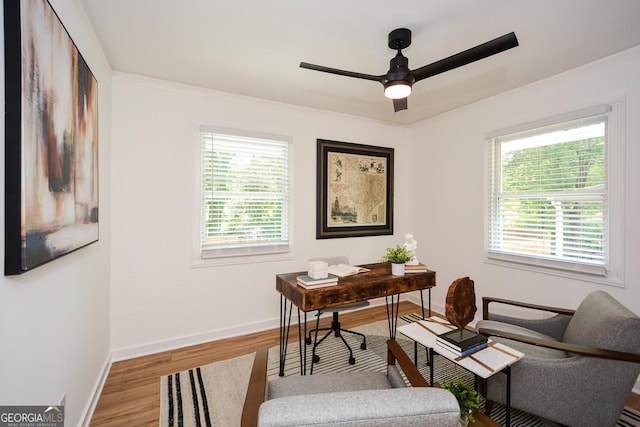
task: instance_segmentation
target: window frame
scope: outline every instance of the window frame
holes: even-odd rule
[[[203,124],[196,124],[194,128],[195,152],[197,152],[197,173],[193,175],[197,180],[196,191],[194,191],[194,214],[195,218],[192,233],[193,237],[191,266],[195,268],[222,265],[227,265],[266,262],[293,259],[293,253],[293,167],[293,142],[291,137],[272,133],[223,127]],[[202,234],[204,201],[203,190],[203,154],[202,133],[213,133],[241,137],[279,141],[287,144],[288,156],[287,170],[288,178],[288,185],[286,209],[288,238],[288,245],[277,249],[269,249],[269,245],[243,249],[230,249],[220,248],[206,249],[202,247]]]
[[[624,240],[625,218],[625,187],[624,183],[625,169],[624,109],[622,101],[591,107],[531,122],[524,123],[486,133],[485,182],[485,227],[484,251],[486,263],[575,279],[614,286],[624,286],[625,245]],[[606,183],[607,198],[608,234],[604,247],[605,267],[599,271],[581,263],[568,263],[547,259],[543,256],[539,257],[498,252],[493,252],[490,247],[491,242],[492,212],[493,183],[491,179],[492,169],[500,166],[499,159],[492,165],[495,140],[511,134],[531,132],[547,127],[589,118],[603,114],[607,116],[605,155]]]

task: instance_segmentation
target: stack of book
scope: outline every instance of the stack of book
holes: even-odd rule
[[[315,279],[307,275],[298,276],[297,281],[298,285],[308,289],[322,288],[323,287],[334,286],[338,284],[338,277],[332,274],[328,274],[328,278]]]
[[[415,273],[421,273],[426,272],[428,271],[427,266],[421,263],[420,263],[416,265],[410,265],[406,264],[405,267],[405,272],[406,274]]]
[[[437,344],[455,353],[459,356],[466,356],[488,346],[488,339],[487,337],[465,329],[456,329],[439,335],[436,338]]]

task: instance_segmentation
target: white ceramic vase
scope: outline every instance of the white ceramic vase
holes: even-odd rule
[[[392,263],[391,265],[392,275],[397,276],[404,276],[405,274],[405,264],[400,264]]]

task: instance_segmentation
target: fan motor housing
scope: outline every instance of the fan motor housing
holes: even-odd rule
[[[408,66],[408,59],[399,53],[395,57],[390,60],[390,68],[386,75],[386,82],[383,80],[383,84],[390,82],[397,82],[401,81],[411,85],[416,81],[411,71]]]

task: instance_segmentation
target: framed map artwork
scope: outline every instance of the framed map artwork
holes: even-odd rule
[[[318,239],[387,235],[393,234],[393,173],[394,149],[390,148],[318,139],[317,144],[317,214],[316,237]]]

